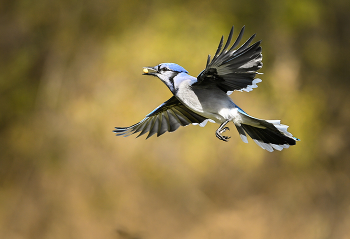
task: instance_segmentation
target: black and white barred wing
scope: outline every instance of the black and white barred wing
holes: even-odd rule
[[[185,106],[174,96],[167,101],[162,104],[154,110],[149,114],[141,121],[129,127],[115,127],[114,131],[117,136],[129,136],[132,134],[139,133],[138,137],[148,132],[149,132],[146,139],[150,137],[156,133],[158,137],[166,132],[172,132],[176,130],[181,126],[186,126],[190,124],[198,124],[204,126],[208,120],[208,119],[201,116],[195,113],[190,110]]]
[[[224,47],[222,49],[223,43],[223,37],[222,37],[215,55],[211,61],[210,54],[207,61],[206,69],[199,74],[197,78],[198,81],[196,85],[201,85],[214,84],[221,89],[229,94],[236,90],[241,91],[250,91],[257,87],[257,83],[261,82],[261,79],[255,78],[257,72],[262,66],[262,56],[261,52],[262,50],[260,45],[261,41],[259,41],[251,45],[250,44],[255,36],[255,34],[251,37],[241,46],[237,49],[235,49],[239,44],[242,38],[244,30],[244,26],[239,34],[237,39],[229,49],[228,48],[231,43],[233,32],[233,26],[232,28],[227,41]]]

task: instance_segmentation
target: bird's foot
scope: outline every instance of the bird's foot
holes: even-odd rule
[[[228,130],[230,131],[230,128],[228,127],[226,127],[219,131],[220,134],[224,133],[227,129]]]
[[[216,136],[217,138],[226,142],[228,142],[228,139],[232,138],[228,136],[224,136],[220,134],[224,133],[226,130],[231,130],[227,127],[224,128],[220,130],[217,130],[216,132]]]

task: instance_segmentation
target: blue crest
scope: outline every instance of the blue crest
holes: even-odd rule
[[[173,71],[177,72],[181,72],[188,73],[188,71],[186,70],[181,66],[175,63],[161,63],[160,66],[163,67],[165,66],[166,67]]]

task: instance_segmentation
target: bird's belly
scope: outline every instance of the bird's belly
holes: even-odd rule
[[[213,120],[217,123],[221,123],[227,120],[231,120],[233,111],[237,109],[232,101],[223,91],[219,90],[216,91],[211,89],[194,89],[185,93],[184,91],[177,95],[178,99],[186,106],[198,114],[202,116]]]

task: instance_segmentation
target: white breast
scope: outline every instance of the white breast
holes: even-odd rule
[[[232,120],[237,117],[237,109],[231,99],[221,89],[216,88],[191,87],[191,81],[182,81],[178,86],[176,96],[183,104],[195,112],[205,117],[213,120],[217,123],[221,123],[227,120]]]

